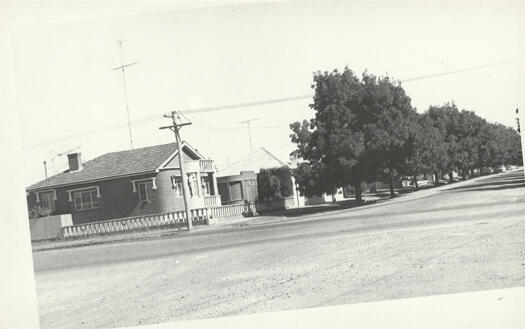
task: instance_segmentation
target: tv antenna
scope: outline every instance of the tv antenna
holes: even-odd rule
[[[251,119],[239,122],[239,124],[246,123],[247,125],[249,138],[250,148],[250,153],[253,150],[252,139],[251,131],[250,122],[258,120],[258,118],[253,118],[255,119]]]
[[[51,162],[51,168],[48,168],[47,163],[48,165],[48,161],[44,160],[43,162],[45,175],[46,180],[48,177],[48,169],[50,169],[51,174],[54,175],[57,171],[55,168],[55,160],[62,157],[63,156],[68,154],[81,148],[82,145],[78,145],[74,147],[65,151],[58,153],[54,153],[54,151],[52,151],[48,152],[52,154],[51,158],[47,159]]]
[[[135,62],[124,64],[122,53],[122,40],[118,40],[119,45],[119,49],[121,66],[113,68],[113,70],[121,70],[122,76],[123,85],[125,101],[125,106],[126,108],[128,125],[130,142],[131,149],[133,149],[132,131],[131,129],[130,114],[128,102],[127,91],[125,72],[125,69],[128,67],[139,63],[140,62]]]

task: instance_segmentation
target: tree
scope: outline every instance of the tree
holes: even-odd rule
[[[435,161],[442,164],[437,166],[441,170],[450,172],[450,178],[452,182],[452,169],[461,172],[464,180],[468,171],[472,172],[475,167],[483,168],[497,165],[521,162],[521,142],[519,134],[513,129],[500,124],[489,123],[471,111],[464,110],[460,112],[454,103],[448,103],[442,106],[431,106],[423,116],[427,117],[433,127],[439,131],[446,151],[446,161]]]
[[[426,113],[429,117],[434,127],[438,129],[443,137],[443,142],[447,155],[447,163],[442,169],[449,172],[449,178],[450,182],[453,182],[453,170],[457,170],[460,166],[465,156],[462,149],[459,141],[460,137],[460,113],[455,104],[453,103],[447,103],[441,106],[431,106]]]
[[[475,114],[474,112],[464,110],[460,112],[459,123],[459,132],[458,130],[460,155],[458,158],[458,164],[461,170],[462,175],[464,180],[466,177],[466,173],[480,163],[480,156],[479,151],[481,139],[480,139],[482,127],[486,125],[486,121]]]
[[[314,83],[311,87],[315,89],[314,102],[309,107],[315,111],[315,117],[309,121],[296,122],[289,125],[292,131],[291,140],[297,144],[297,149],[291,154],[307,161],[309,168],[304,163],[296,173],[311,171],[323,179],[309,180],[303,180],[300,176],[296,176],[300,189],[325,192],[330,193],[339,186],[351,184],[355,186],[357,203],[362,201],[360,186],[364,176],[366,176],[363,158],[365,154],[363,133],[360,128],[360,123],[357,119],[359,109],[358,107],[362,93],[361,81],[346,67],[343,73],[336,70],[330,73],[326,72],[322,73],[318,72],[314,75]],[[309,185],[300,186],[306,182],[318,184],[314,187]]]
[[[395,196],[393,183],[404,171],[407,160],[412,157],[415,151],[413,140],[413,135],[417,117],[417,113],[411,105],[411,101],[399,83],[392,81],[388,77],[378,78],[372,75],[363,74],[365,96],[362,103],[367,109],[366,115],[365,132],[366,146],[372,156],[371,159],[376,162],[372,166],[375,171],[374,176],[388,183],[391,197]]]
[[[317,196],[321,196],[327,189],[325,188],[323,176],[326,171],[321,166],[321,164],[317,164],[313,166],[306,162],[300,162],[297,166],[292,172],[294,177],[300,193],[308,197]]]
[[[427,114],[419,115],[418,113],[416,120],[416,124],[413,125],[411,137],[410,141],[414,150],[411,157],[407,159],[404,171],[408,176],[414,176],[414,181],[417,189],[417,176],[421,174],[435,173],[440,170],[446,167],[448,160],[447,154],[444,142],[444,138],[438,129],[433,126],[432,121]]]
[[[338,187],[352,184],[354,188],[357,202],[362,202],[361,191],[361,182],[375,180],[378,176],[389,181],[391,188],[391,195],[394,196],[393,185],[393,178],[398,175],[411,150],[407,148],[410,135],[410,118],[415,112],[410,103],[410,99],[405,93],[400,84],[392,81],[387,77],[377,77],[365,72],[360,80],[350,69],[345,68],[343,72],[335,71],[315,74],[313,87],[315,91],[314,102],[309,107],[315,111],[315,117],[309,121],[295,122],[290,125],[292,142],[297,143],[297,149],[291,154],[307,161],[311,168],[315,168],[316,173],[323,178],[318,187],[329,194]]]

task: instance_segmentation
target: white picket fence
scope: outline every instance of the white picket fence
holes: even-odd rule
[[[125,218],[94,222],[62,227],[62,238],[68,238],[85,237],[98,234],[104,234],[164,227],[172,225],[181,225],[187,222],[185,211],[178,211],[168,213],[129,217]],[[196,209],[191,210],[192,223],[200,224],[198,223],[208,224],[210,219],[227,218],[231,218],[248,214],[249,205],[243,204],[237,205],[233,205]]]

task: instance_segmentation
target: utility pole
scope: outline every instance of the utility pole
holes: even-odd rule
[[[252,140],[251,131],[250,122],[257,120],[258,120],[256,117],[255,119],[251,119],[239,122],[240,124],[244,123],[248,124],[247,125],[249,137],[250,149],[250,153],[253,149]]]
[[[127,63],[129,64],[124,64],[123,60],[122,51],[122,41],[118,40],[119,45],[120,57],[121,66],[112,69],[115,70],[121,70],[124,92],[125,100],[125,104],[127,113],[127,117],[129,133],[130,143],[131,149],[133,149],[132,132],[131,130],[130,115],[128,103],[127,92],[126,80],[125,75],[125,68],[129,66],[137,64],[139,62]]]
[[[188,231],[192,230],[192,221],[190,208],[189,204],[188,185],[186,173],[183,160],[182,142],[180,136],[179,132],[182,126],[189,125],[192,123],[190,122],[181,122],[181,118],[182,114],[178,111],[173,111],[169,114],[165,114],[164,117],[172,119],[172,125],[160,127],[159,129],[169,129],[174,132],[178,151],[179,159],[179,164],[181,175],[183,194],[187,223]]]
[[[516,108],[515,112],[516,114],[516,120],[517,128],[517,132],[520,133],[520,129],[519,114],[519,108]]]

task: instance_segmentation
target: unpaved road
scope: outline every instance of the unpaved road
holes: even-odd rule
[[[313,219],[296,218],[278,223],[241,227],[200,234],[188,234],[164,239],[35,252],[34,259],[42,328],[105,328],[270,311],[489,289],[525,286],[525,187],[523,171],[490,176],[473,182],[455,184],[445,190],[419,198],[411,197],[368,207],[330,213]]]

